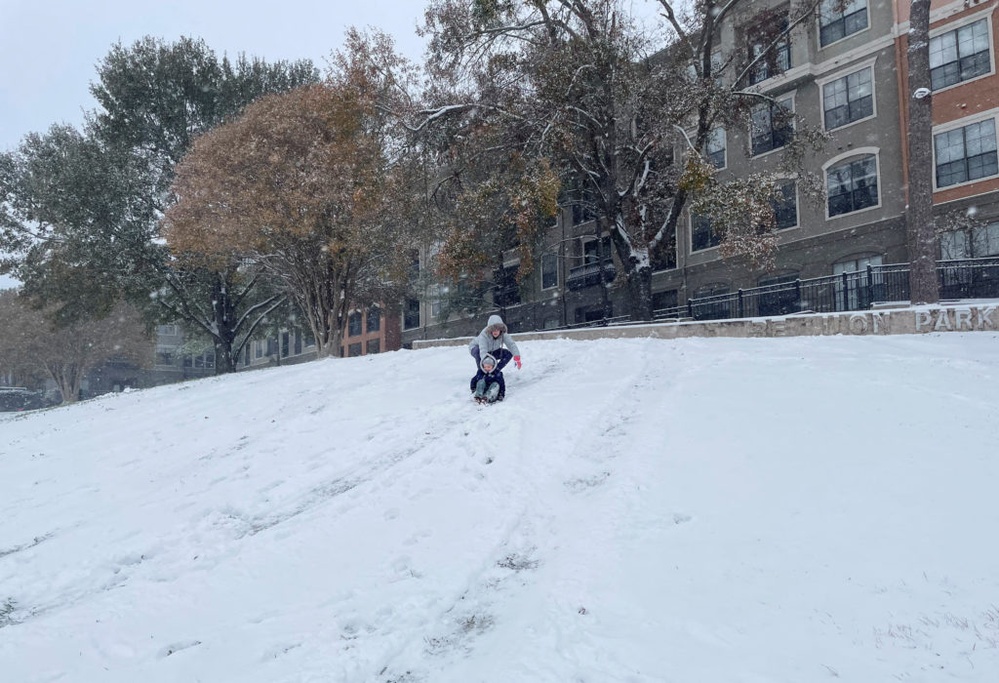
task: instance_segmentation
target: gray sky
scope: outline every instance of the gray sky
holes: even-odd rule
[[[83,111],[95,108],[88,84],[96,79],[96,67],[117,41],[128,45],[148,34],[171,42],[182,36],[203,38],[216,53],[234,56],[243,53],[271,61],[309,58],[323,71],[329,54],[341,46],[347,27],[377,27],[395,38],[398,51],[417,62],[422,55],[424,43],[414,32],[425,6],[422,0],[281,0],[274,2],[251,0],[105,0],[93,4],[73,0],[0,0],[0,151],[10,151],[30,132],[45,132],[54,123],[83,124]],[[14,280],[0,275],[0,289],[16,285]]]
[[[127,45],[149,34],[171,42],[182,36],[201,37],[217,53],[235,56],[241,52],[271,61],[309,58],[324,70],[327,56],[341,45],[348,26],[379,28],[395,38],[398,50],[415,61],[422,57],[423,41],[414,33],[424,8],[423,0],[279,0],[275,3],[258,0],[105,0],[93,4],[69,0],[0,0],[0,131],[0,150],[11,150],[29,132],[43,132],[56,123],[82,124],[84,111],[96,106],[87,88],[96,78],[96,66],[119,40]]]
[[[182,36],[201,38],[218,54],[255,56],[271,61],[309,58],[323,71],[329,54],[341,46],[347,27],[377,28],[394,37],[398,51],[415,61],[421,60],[425,42],[414,31],[423,18],[424,0],[195,0],[104,0],[91,4],[76,0],[0,0],[0,151],[10,151],[30,132],[45,132],[53,124],[83,125],[83,112],[96,107],[88,86],[96,77],[96,67],[117,41],[128,45],[148,34],[171,42]],[[649,15],[654,7],[649,0],[624,0],[623,5],[633,12]],[[15,283],[0,275],[0,289]]]

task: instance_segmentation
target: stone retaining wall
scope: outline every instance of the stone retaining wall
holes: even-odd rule
[[[935,332],[999,331],[999,302],[988,301],[965,304],[947,304],[854,312],[797,315],[780,317],[738,319],[698,322],[674,322],[516,333],[515,340],[582,339],[648,337],[668,339],[695,337],[774,337],[797,336],[921,334]],[[413,349],[467,344],[470,337],[452,339],[418,340],[413,342]]]

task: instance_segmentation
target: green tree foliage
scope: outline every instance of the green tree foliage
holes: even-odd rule
[[[310,60],[270,63],[241,55],[233,62],[226,57],[220,59],[203,40],[184,37],[173,43],[148,36],[128,46],[116,44],[97,67],[98,79],[89,89],[100,107],[90,116],[96,135],[109,144],[121,145],[133,149],[146,159],[163,195],[157,198],[162,201],[172,179],[174,165],[182,159],[197,136],[240,114],[247,105],[265,94],[281,92],[320,80],[318,72]]]
[[[160,251],[153,242],[156,212],[142,162],[128,150],[109,146],[69,126],[54,126],[45,134],[29,134],[17,150],[0,156],[0,250],[9,254],[1,270],[14,274],[24,284],[23,293],[47,308],[61,326],[93,317],[104,317],[122,297],[141,304],[148,295],[148,275],[159,263]]]
[[[99,80],[90,87],[100,107],[90,118],[95,134],[108,145],[123,147],[144,161],[143,175],[153,190],[148,196],[161,213],[171,202],[169,191],[176,165],[188,152],[197,137],[240,115],[247,105],[266,94],[282,92],[320,80],[318,72],[309,60],[270,63],[241,55],[234,61],[219,57],[201,40],[183,38],[172,44],[149,36],[129,46],[116,45],[98,67]],[[208,260],[179,253],[164,259],[152,300],[158,304],[162,317],[182,321],[189,333],[205,337],[216,346],[216,373],[233,371],[235,357],[262,320],[281,298],[262,279],[259,271],[247,272],[231,257]],[[150,233],[157,233],[159,215],[150,224]]]

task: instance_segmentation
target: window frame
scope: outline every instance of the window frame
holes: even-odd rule
[[[831,220],[846,216],[854,215],[866,211],[875,210],[882,207],[882,196],[880,178],[880,148],[860,148],[833,158],[822,166],[827,196],[825,206],[826,220]],[[874,176],[877,194],[877,203],[834,214],[830,213],[830,201],[832,197],[829,193],[829,179],[830,171],[847,165],[851,165],[868,157],[873,158],[874,166]],[[854,182],[851,174],[851,185]]]
[[[791,92],[774,97],[775,102],[762,102],[750,108],[749,135],[749,157],[754,158],[761,157],[784,148],[793,137],[795,130],[793,118],[795,113],[795,93]],[[764,136],[755,134],[756,128],[754,120],[755,111],[763,111],[763,107],[766,107],[766,116],[768,125],[767,134],[772,145],[775,141],[779,132],[787,137],[782,139],[781,143],[757,152],[756,139]],[[791,118],[787,127],[774,128],[774,112],[777,107],[784,108],[789,114]],[[790,105],[785,108],[785,103]]]
[[[555,251],[542,254],[540,262],[540,280],[541,290],[544,291],[557,288],[559,285],[559,279],[558,264],[559,256]],[[546,285],[546,274],[550,274],[554,276],[554,283]],[[554,262],[552,269],[546,273],[546,262],[550,262]]]
[[[958,260],[980,258],[990,258],[999,257],[999,218],[980,225],[976,225],[969,228],[948,231],[940,234],[940,260]],[[949,240],[960,237],[962,243],[959,255],[950,250],[954,248],[946,244]],[[975,246],[985,244],[985,250],[992,253],[979,254]],[[989,249],[989,244],[995,244],[994,248]]]
[[[688,216],[690,243],[690,253],[692,254],[704,252],[712,249],[716,249],[721,245],[721,240],[716,231],[714,231],[710,217],[697,214],[690,212]],[[695,247],[695,224],[702,225],[706,223],[709,235],[707,246]]]
[[[951,189],[993,179],[999,177],[999,111],[993,110],[982,115],[960,119],[939,127],[935,127],[932,134],[933,174],[933,191]],[[950,135],[958,131],[963,131],[972,126],[977,126],[991,121],[992,127],[992,136],[995,147],[987,151],[996,155],[997,164],[996,172],[943,185],[939,184],[938,137]],[[967,137],[966,133],[961,137],[965,156],[962,158],[965,164],[967,173],[968,151]],[[956,159],[947,163],[955,163]]]
[[[727,132],[725,128],[720,126],[712,128],[705,143],[705,153],[706,161],[713,166],[717,170],[724,170],[727,166]],[[711,146],[713,142],[717,142],[720,138],[720,147],[712,151]],[[720,154],[720,166],[715,157]]]
[[[403,329],[407,330],[420,329],[422,322],[422,314],[421,305],[419,299],[411,298],[404,299],[403,310]]]
[[[995,50],[991,11],[984,13],[980,13],[967,17],[963,21],[945,25],[930,31],[930,65],[931,89],[935,93],[969,83],[995,74]],[[988,67],[985,71],[938,86],[933,86],[933,73],[935,69],[939,69],[956,62],[960,65],[961,59],[968,59],[981,53],[973,53],[963,58],[958,54],[957,59],[935,67],[933,66],[934,54],[934,45],[945,36],[955,34],[955,51],[959,50],[961,44],[956,35],[958,32],[984,22],[985,26],[986,38],[988,42]]]
[[[784,190],[789,184],[792,188],[790,199],[793,201],[794,215],[795,219],[793,224],[782,227],[778,223],[779,210],[779,206],[774,205],[775,219],[775,231],[782,232],[801,227],[800,218],[798,184],[794,178],[782,178],[779,187],[785,199],[789,196]]]
[[[871,28],[869,1],[863,0],[864,26],[846,33],[846,27],[848,18],[856,15],[862,10],[858,10],[848,13],[831,8],[827,11],[826,6],[837,4],[836,0],[829,2],[822,0],[817,9],[817,34],[820,49],[828,47]],[[843,34],[826,42],[823,37],[823,30],[840,22],[843,26]],[[832,21],[822,23],[825,18],[834,15],[838,17]]]
[[[347,336],[351,337],[359,336],[363,334],[363,318],[360,311],[355,310],[348,313]]]
[[[852,65],[848,71],[839,71],[835,75],[824,78],[818,81],[819,91],[819,109],[822,115],[822,122],[823,130],[828,132],[839,131],[868,120],[877,118],[878,111],[877,104],[877,90],[875,60],[871,60],[856,65]],[[827,115],[830,110],[826,108],[826,88],[841,81],[846,81],[847,108],[855,102],[859,102],[862,97],[854,101],[849,100],[850,91],[849,78],[867,70],[870,75],[870,113],[851,120],[837,126],[830,128]]]
[[[374,305],[369,306],[365,314],[365,329],[367,333],[380,332],[382,315],[381,309],[379,306]],[[374,319],[374,325],[371,324]]]
[[[755,66],[749,69],[746,78],[750,86],[759,84],[785,73],[793,67],[791,44],[791,33],[784,35],[783,41],[773,46],[774,55],[772,61],[774,72],[770,72],[771,60],[765,58],[757,62]],[[772,40],[766,40],[767,33],[763,29],[763,24],[758,21],[753,25],[749,26],[745,33],[745,50],[749,62],[753,62],[771,46]],[[784,25],[781,32],[787,29],[789,18],[786,13],[782,16]]]

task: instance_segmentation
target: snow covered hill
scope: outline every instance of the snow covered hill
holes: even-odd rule
[[[508,401],[488,408],[471,404],[466,387],[474,365],[462,348],[440,348],[299,365],[103,397],[77,406],[0,417],[0,680],[9,683],[71,682],[682,683],[938,682],[999,680],[999,455],[999,335],[982,332],[925,336],[524,342],[524,370],[507,369]]]

